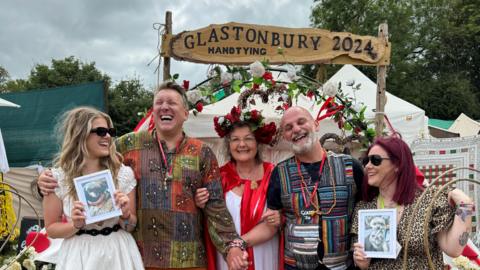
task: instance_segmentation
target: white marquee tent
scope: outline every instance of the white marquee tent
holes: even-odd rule
[[[459,116],[450,127],[448,131],[461,134],[460,135],[460,137],[473,136],[480,134],[480,123],[472,119],[466,115],[462,113]]]
[[[387,102],[385,108],[385,112],[392,124],[394,128],[402,134],[404,140],[409,143],[418,138],[426,137],[428,133],[428,128],[427,121],[424,110],[387,92]],[[223,143],[218,137],[214,129],[213,120],[214,116],[226,115],[232,107],[236,105],[239,94],[235,93],[216,103],[204,107],[203,111],[196,116],[191,112],[188,121],[184,124],[185,132],[190,136],[200,138],[208,143],[219,158],[220,163],[225,161],[220,154],[223,147]],[[363,103],[367,106],[366,117],[373,120],[376,100],[376,84],[356,68],[351,65],[345,65],[327,81],[336,84],[341,83],[343,92],[351,97],[356,96],[357,102]],[[274,110],[276,105],[262,103],[257,101],[256,109],[262,110],[262,114],[267,117],[267,122],[274,121],[279,123],[281,115]],[[320,135],[327,133],[335,133],[340,134],[340,131],[335,123],[331,120],[323,120],[320,124]],[[311,112],[312,116],[316,117],[320,106],[316,105],[306,97],[300,96],[297,104],[306,108]],[[277,162],[281,160],[289,154],[286,150],[274,153],[268,149],[264,153],[264,158],[271,161]],[[346,81],[355,80],[355,85],[361,84],[360,89],[354,94],[352,88],[346,86]],[[286,149],[280,144],[277,149]]]

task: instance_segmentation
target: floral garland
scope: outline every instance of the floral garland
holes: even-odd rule
[[[235,123],[242,121],[248,123],[258,143],[268,144],[272,144],[276,141],[274,140],[277,129],[274,122],[270,122],[269,124],[264,124],[264,118],[259,110],[243,111],[238,107],[234,106],[231,110],[227,115],[218,117],[219,116],[214,116],[214,124],[215,130],[219,136],[219,137],[223,138],[233,130]]]
[[[350,97],[343,93],[341,83],[335,85],[331,83],[323,84],[309,77],[298,74],[294,66],[289,65],[285,68],[270,68],[267,62],[256,61],[247,67],[227,66],[225,72],[218,65],[209,70],[207,79],[189,90],[189,81],[184,81],[187,97],[195,114],[202,111],[204,105],[215,103],[233,93],[240,93],[238,104],[241,110],[254,106],[258,96],[263,103],[275,104],[275,110],[280,113],[292,106],[292,101],[297,99],[301,95],[306,96],[321,108],[316,120],[318,121],[331,116],[342,131],[348,132],[366,147],[372,142],[375,136],[375,131],[365,117],[366,106],[356,102],[355,98]],[[272,71],[286,73],[287,81],[276,80],[273,76]],[[360,89],[360,84],[355,85],[355,81],[350,81],[345,85],[355,91]]]

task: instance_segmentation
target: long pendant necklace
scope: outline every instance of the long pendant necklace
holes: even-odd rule
[[[247,175],[250,179],[241,177],[240,174],[245,175],[247,174],[241,173],[236,168],[238,176],[242,179],[249,180],[250,180],[250,189],[252,189],[253,190],[258,188],[258,184],[256,180],[252,178],[256,175],[252,176],[252,172],[254,172],[256,170],[257,166],[254,166]]]
[[[296,157],[297,169],[298,173],[301,179],[301,190],[304,203],[306,208],[310,207],[310,205],[314,205],[315,211],[312,215],[322,215],[326,214],[326,215],[330,214],[333,209],[336,205],[336,189],[335,182],[333,176],[333,172],[332,167],[329,161],[328,162],[330,177],[331,183],[333,190],[333,204],[326,213],[321,211],[319,203],[316,204],[314,200],[314,196],[317,196],[317,192],[319,183],[322,176],[323,170],[324,165],[328,158],[325,150],[320,167],[319,172],[319,181],[315,184],[314,189],[309,195],[309,199],[307,202],[307,198],[305,194],[306,189],[308,195],[308,187],[304,179],[300,166],[300,162]]]
[[[162,156],[163,162],[165,167],[164,171],[164,175],[163,184],[164,190],[167,190],[167,181],[172,181],[173,179],[173,171],[176,154],[178,153],[180,144],[183,140],[183,136],[182,138],[177,144],[175,148],[175,151],[171,159],[171,164],[169,167],[168,161],[163,148],[161,141],[158,139],[158,144],[159,142],[160,149]]]

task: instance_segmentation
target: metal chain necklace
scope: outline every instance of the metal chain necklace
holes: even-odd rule
[[[299,175],[301,179],[301,190],[304,203],[307,208],[312,204],[316,210],[314,214],[321,215],[326,215],[330,214],[333,209],[335,208],[336,204],[336,188],[335,181],[333,175],[333,170],[329,160],[328,159],[327,154],[324,150],[324,153],[320,167],[319,172],[319,181],[315,185],[314,189],[309,195],[309,199],[308,203],[305,194],[305,188],[308,194],[308,187],[305,181],[302,173],[300,167],[300,161],[295,157],[297,165],[297,170]],[[333,190],[333,201],[332,205],[327,212],[322,212],[320,208],[320,203],[316,204],[314,200],[314,196],[317,196],[318,200],[320,200],[317,195],[318,185],[321,179],[323,171],[324,164],[327,160],[328,164],[331,183]]]
[[[169,166],[167,158],[163,148],[162,143],[159,138],[158,141],[159,145],[162,156],[163,162],[165,169],[163,170],[164,174],[163,184],[164,190],[167,190],[167,181],[172,181],[173,179],[173,171],[175,159],[176,154],[179,152],[179,148],[182,141],[183,141],[183,136],[177,143],[176,147],[175,148],[175,152],[173,153],[173,157],[172,157],[170,166]]]

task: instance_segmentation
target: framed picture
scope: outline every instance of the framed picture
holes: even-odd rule
[[[369,258],[396,258],[397,254],[396,222],[397,218],[397,213],[396,209],[375,209],[371,210],[359,210],[359,231],[358,233],[359,241],[364,247],[365,252]]]
[[[89,224],[105,220],[113,217],[120,216],[122,213],[120,209],[115,205],[114,196],[114,191],[115,189],[111,173],[109,170],[102,171],[75,178],[74,179],[75,186],[79,200],[84,204],[86,215],[86,224]]]

